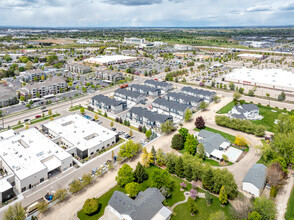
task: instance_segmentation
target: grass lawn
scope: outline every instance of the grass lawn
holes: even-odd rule
[[[275,121],[281,113],[288,113],[292,115],[293,115],[293,113],[285,110],[274,108],[271,107],[258,104],[257,105],[259,108],[260,115],[264,116],[263,117],[263,119],[259,120],[252,120],[252,124],[253,123],[257,125],[261,125],[265,126],[266,130],[272,132],[274,131],[274,123]],[[222,108],[216,113],[220,114],[224,114],[227,113],[231,110],[234,105],[234,102],[232,101]]]
[[[105,209],[114,191],[121,191],[125,193],[125,191],[124,187],[121,187],[117,185],[116,186],[100,197],[98,198],[100,206],[97,212],[90,216],[84,213],[82,209],[77,213],[78,218],[82,220],[96,220],[103,216],[104,212]],[[174,204],[185,199],[183,192],[184,194],[184,192],[180,190],[180,183],[184,181],[176,176],[170,175],[172,180],[174,181],[174,185],[172,189],[172,193],[171,197],[166,200],[166,204],[170,207]],[[144,191],[151,186],[152,182],[150,178],[149,179],[140,184],[140,191]],[[151,174],[154,170],[159,169],[161,169],[155,166],[150,166],[152,167],[146,168],[146,171],[150,177]],[[191,190],[191,184],[187,182],[186,181],[187,186],[187,190]],[[93,197],[95,196],[94,194]]]
[[[222,207],[220,203],[218,198],[212,195],[213,200],[211,205],[209,207],[206,203],[206,200],[203,198],[197,198],[196,200],[196,204],[199,211],[196,215],[192,216],[190,214],[188,207],[188,203],[184,203],[179,205],[175,207],[173,215],[171,219],[172,220],[193,220],[197,219],[202,220],[209,219],[210,214],[215,212],[219,210],[222,210],[226,215],[228,219],[231,219],[231,214],[230,216],[229,209],[230,205],[229,205]],[[203,190],[199,189],[197,190],[200,192],[204,192]]]
[[[232,143],[234,142],[236,137],[234,136],[221,131],[208,127],[206,127],[203,129],[214,133],[218,133],[224,137],[225,138]],[[193,130],[200,131],[200,129],[196,128]]]
[[[287,212],[286,210],[285,219],[288,220],[293,220],[294,218],[294,207],[293,209],[294,205],[294,186],[292,189],[291,195],[288,201]]]
[[[232,101],[226,105],[216,112],[219,114],[225,114],[229,112],[233,107],[234,105],[234,101]]]

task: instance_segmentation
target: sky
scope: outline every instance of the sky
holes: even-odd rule
[[[251,26],[294,25],[294,0],[271,0],[267,1],[253,0],[0,0],[0,26],[17,26],[40,27],[195,27],[218,26]]]

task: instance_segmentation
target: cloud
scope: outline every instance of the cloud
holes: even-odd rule
[[[287,10],[285,11],[294,10],[294,2],[290,3],[289,3],[285,5],[280,7],[281,10]]]
[[[120,5],[131,6],[137,6],[150,5],[162,3],[162,0],[106,0],[103,2],[116,5],[118,4]]]
[[[260,12],[267,11],[271,11],[272,9],[270,6],[266,5],[255,5],[257,6],[250,7],[246,9],[246,12]]]

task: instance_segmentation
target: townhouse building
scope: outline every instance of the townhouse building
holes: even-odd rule
[[[127,103],[124,101],[119,101],[100,94],[93,97],[92,96],[91,103],[93,107],[94,105],[94,107],[107,112],[118,113],[124,111],[127,107]]]
[[[135,105],[141,103],[145,103],[146,99],[146,95],[140,93],[135,91],[131,91],[126,89],[118,89],[114,91],[114,99],[118,101],[122,101],[127,103],[127,108],[131,108]]]
[[[161,89],[148,86],[146,85],[134,84],[130,86],[129,85],[128,90],[138,92],[145,95],[146,96],[147,96],[155,98],[161,95]]]
[[[112,81],[115,82],[119,81],[124,79],[124,77],[123,73],[118,72],[110,70],[100,70],[96,72],[96,75],[99,79]]]
[[[205,102],[209,102],[208,103],[213,101],[213,99],[216,94],[215,92],[211,92],[206,90],[200,89],[189,87],[184,87],[181,89],[181,93],[195,97],[197,97],[202,98]]]
[[[173,85],[170,83],[164,82],[160,82],[156,80],[146,80],[144,83],[144,85],[154,88],[159,88],[161,91],[161,93],[164,93],[169,91],[173,89]]]

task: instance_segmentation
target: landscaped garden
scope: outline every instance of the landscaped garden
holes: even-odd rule
[[[294,207],[293,209],[294,205],[294,189],[293,187],[291,194],[291,195],[288,201],[287,212],[286,210],[285,219],[288,220],[293,220],[294,218]]]

